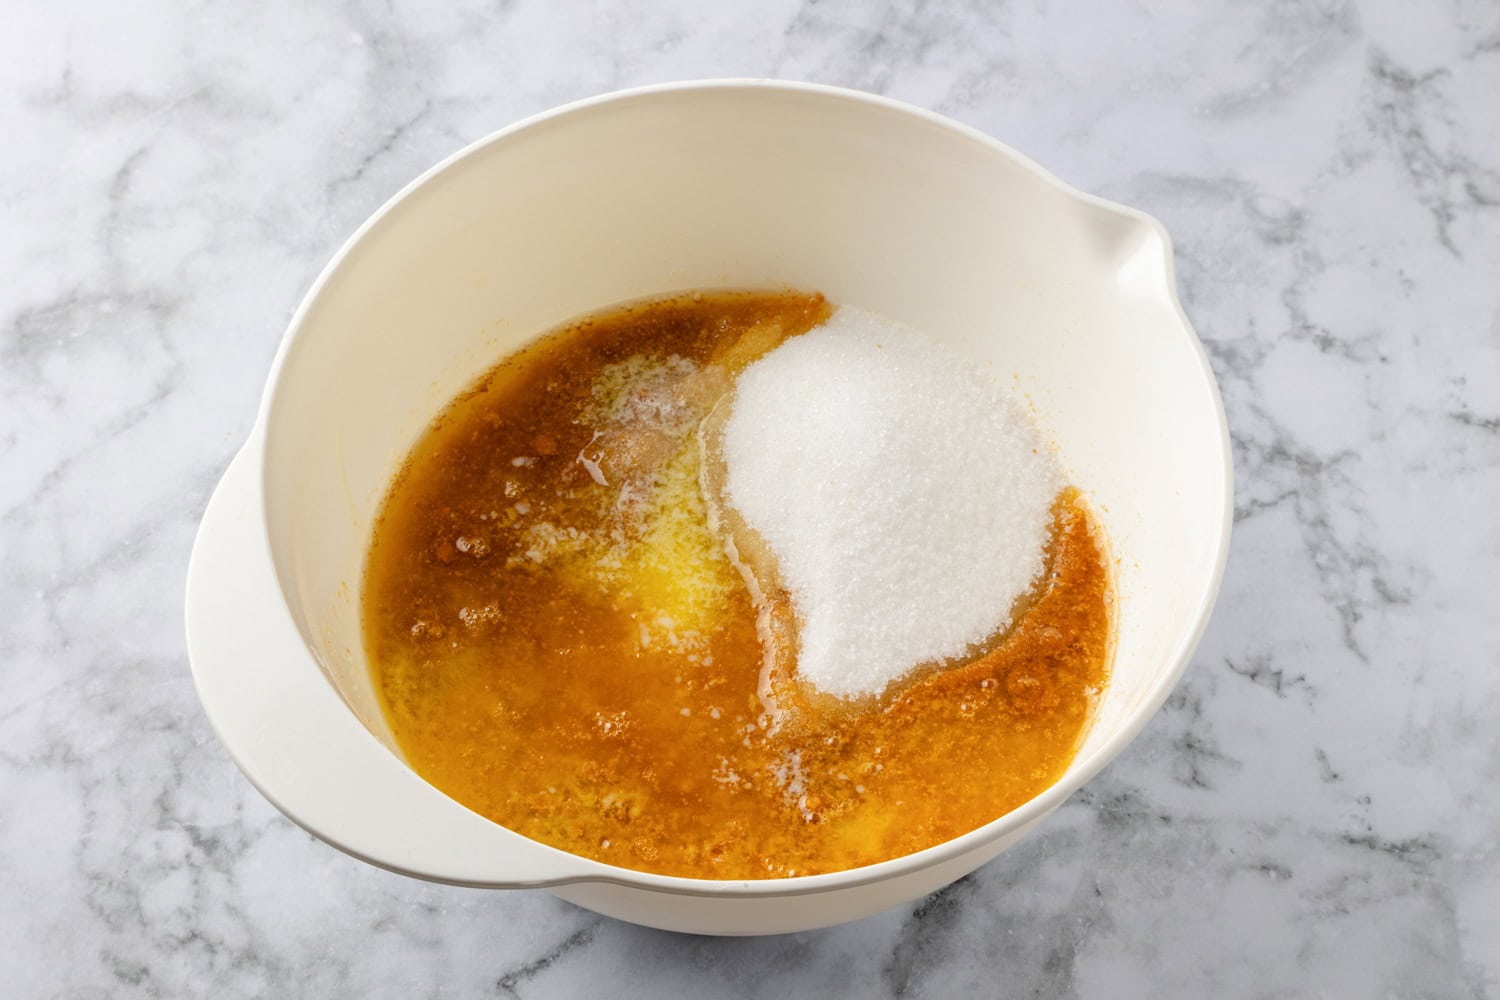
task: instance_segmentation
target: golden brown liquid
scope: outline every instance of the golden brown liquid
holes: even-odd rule
[[[750,594],[706,525],[693,428],[749,360],[825,319],[830,309],[820,296],[716,293],[673,298],[598,316],[554,335],[501,365],[450,407],[416,447],[386,501],[372,544],[363,596],[366,645],[389,723],[413,768],[436,787],[499,824],[558,848],[620,866],[665,874],[728,879],[810,875],[875,863],[935,845],[1001,816],[1050,785],[1070,763],[1107,674],[1110,630],[1109,580],[1101,536],[1075,491],[1056,499],[1045,574],[1011,629],[970,663],[918,674],[863,704],[844,703],[806,691],[782,668],[762,678],[763,654]]]

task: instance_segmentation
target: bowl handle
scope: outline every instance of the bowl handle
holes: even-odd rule
[[[461,885],[522,888],[561,884],[607,873],[609,868],[532,841],[481,817],[428,785],[359,722],[330,684],[301,636],[283,597],[266,533],[261,483],[261,440],[258,431],[232,461],[211,498],[195,540],[188,572],[186,603],[187,644],[195,685],[213,728],[250,782],[291,820],[335,847],[380,867],[426,879]]]

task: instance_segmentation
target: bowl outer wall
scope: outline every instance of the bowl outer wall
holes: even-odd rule
[[[489,148],[575,115],[604,113],[636,103],[739,93],[857,105],[910,120],[990,151],[1044,192],[1051,192],[1095,225],[1084,236],[1098,239],[1119,273],[1135,268],[1133,293],[1155,294],[1173,324],[1174,350],[1188,350],[1198,373],[1200,410],[1192,416],[1209,422],[1218,446],[1210,474],[1218,477],[1216,532],[1207,542],[1214,558],[1188,617],[1190,622],[1118,726],[1078,760],[1063,781],[1020,809],[974,832],[919,854],[850,872],[773,882],[729,883],[651,876],[564,856],[572,864],[557,871],[546,865],[504,877],[455,878],[453,871],[423,856],[422,845],[411,845],[397,857],[378,857],[360,847],[358,830],[340,838],[332,828],[342,824],[310,820],[307,805],[281,801],[273,787],[292,766],[270,758],[296,754],[298,740],[277,736],[250,761],[241,736],[228,734],[218,719],[237,714],[237,706],[205,704],[234,756],[268,797],[319,835],[372,862],[422,877],[480,885],[550,884],[578,878],[674,895],[717,897],[795,896],[868,884],[980,854],[984,844],[1000,843],[1050,810],[1119,751],[1156,709],[1180,674],[1205,625],[1227,552],[1231,490],[1227,433],[1222,407],[1201,347],[1182,314],[1172,285],[1170,247],[1159,225],[1144,216],[1075,192],[986,136],[922,111],[870,96],[828,88],[747,81],[720,81],[645,89],[586,101],[524,122],[471,146],[413,183],[373,217],[340,252],[308,294],[279,352],[250,446],[263,462],[275,456],[263,450],[285,374],[294,366],[302,331],[325,289],[368,236],[430,183]],[[330,694],[330,676],[313,669],[305,647],[317,649],[322,637],[309,633],[306,595],[285,584],[297,571],[282,558],[277,576],[291,600],[279,612],[293,619],[306,644],[297,663],[288,665],[286,698],[308,697],[317,685]],[[391,753],[341,707],[343,727],[335,742],[366,744],[366,760]],[[426,807],[438,812],[471,814],[433,790]],[[515,852],[517,836],[494,826],[497,853]],[[274,615],[278,612],[262,594],[254,613]],[[194,655],[195,674],[231,666],[203,663]],[[416,430],[434,412],[416,407]],[[459,382],[485,367],[467,358],[468,369]],[[392,444],[393,454],[403,454],[411,436]],[[214,588],[214,580],[203,580],[197,589]],[[436,386],[438,406],[448,389]],[[339,726],[331,715],[318,723]],[[547,327],[532,324],[527,336]],[[326,671],[329,653],[319,650]],[[885,311],[900,314],[901,302]],[[262,487],[274,489],[269,475]]]

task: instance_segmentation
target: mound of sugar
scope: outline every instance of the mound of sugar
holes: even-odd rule
[[[875,694],[919,664],[956,658],[1007,625],[1013,603],[1027,592],[1042,570],[1052,502],[1062,485],[1059,472],[1028,419],[996,384],[934,339],[869,313],[843,306],[825,325],[784,343],[740,374],[722,439],[726,499],[765,541],[796,610],[799,627],[798,673],[817,689],[843,698]]]

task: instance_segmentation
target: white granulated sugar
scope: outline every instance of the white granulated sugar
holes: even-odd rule
[[[798,673],[817,689],[842,698],[875,694],[917,665],[959,657],[1006,625],[1013,603],[1030,589],[1043,568],[1051,505],[1063,482],[1054,461],[1026,416],[995,382],[934,339],[875,315],[843,306],[825,325],[785,343],[741,373],[722,439],[726,498],[767,544],[796,610],[799,626]]]

